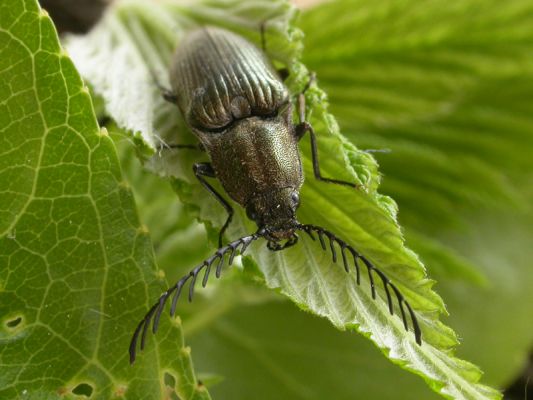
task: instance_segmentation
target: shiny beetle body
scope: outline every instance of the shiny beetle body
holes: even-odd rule
[[[198,138],[208,154],[215,174],[229,196],[247,210],[248,215],[277,238],[287,239],[293,236],[290,222],[295,220],[295,212],[298,205],[298,193],[303,181],[302,169],[298,146],[298,138],[292,122],[292,109],[289,92],[270,63],[259,49],[243,38],[228,31],[211,27],[198,30],[190,34],[180,45],[174,56],[170,74],[172,89],[176,94],[177,104],[187,123]]]
[[[390,314],[394,312],[392,294],[396,297],[404,328],[408,330],[407,315],[410,316],[417,344],[421,344],[421,332],[414,311],[399,290],[386,275],[353,247],[323,227],[299,223],[295,213],[299,205],[299,191],[303,181],[302,165],[297,144],[305,133],[309,133],[314,176],[321,181],[355,187],[353,183],[322,177],[320,170],[316,137],[311,125],[305,121],[305,99],[303,91],[297,98],[299,123],[293,124],[292,98],[280,77],[263,52],[245,39],[224,29],[208,27],[191,32],[180,44],[174,56],[170,70],[171,91],[164,90],[163,96],[178,106],[185,121],[200,142],[199,146],[172,144],[168,148],[193,148],[206,151],[211,162],[194,163],[193,170],[200,183],[215,197],[228,213],[228,217],[219,234],[219,247],[214,254],[192,270],[164,293],[138,324],[130,344],[130,362],[135,361],[138,339],[141,338],[140,349],[144,348],[149,326],[156,333],[163,309],[168,299],[173,295],[170,314],[174,315],[178,299],[186,283],[189,282],[189,300],[192,300],[195,284],[200,273],[205,270],[201,284],[206,285],[212,266],[216,266],[216,276],[219,277],[225,260],[231,265],[235,255],[243,252],[254,240],[265,239],[270,250],[279,251],[298,243],[297,232],[305,232],[312,240],[316,234],[323,249],[331,251],[333,262],[337,261],[339,251],[346,273],[355,268],[357,285],[361,282],[361,269],[366,268],[373,298],[376,298],[375,275],[382,281]],[[230,223],[233,215],[233,208],[223,195],[219,194],[206,178],[218,178],[228,196],[246,210],[248,217],[256,222],[258,229],[256,233],[240,238],[222,246],[223,233]]]

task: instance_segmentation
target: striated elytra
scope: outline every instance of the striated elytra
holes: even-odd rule
[[[316,137],[312,127],[305,119],[305,91],[313,81],[313,75],[303,92],[297,96],[298,123],[292,123],[293,109],[292,98],[281,77],[261,50],[244,38],[229,31],[213,27],[203,27],[188,34],[179,45],[174,55],[170,71],[171,90],[163,90],[163,98],[177,105],[184,119],[199,141],[197,146],[174,144],[168,148],[193,148],[205,151],[210,162],[194,163],[193,170],[200,183],[226,210],[228,217],[219,234],[219,248],[208,258],[161,295],[137,326],[130,344],[130,363],[134,362],[140,337],[140,349],[144,348],[148,329],[156,332],[163,309],[168,299],[173,296],[170,312],[174,316],[178,298],[189,280],[188,297],[192,300],[195,283],[203,270],[202,286],[206,285],[212,265],[218,278],[225,260],[231,265],[235,256],[243,253],[254,240],[265,239],[270,250],[279,251],[298,243],[297,231],[304,232],[319,243],[325,251],[330,251],[334,262],[340,257],[347,273],[352,267],[356,273],[356,282],[360,285],[361,267],[366,269],[370,284],[372,297],[376,298],[374,275],[380,278],[390,313],[395,312],[391,292],[395,295],[404,327],[408,330],[407,314],[409,315],[416,342],[421,345],[421,332],[415,313],[398,288],[371,261],[333,233],[320,226],[301,224],[296,217],[296,211],[299,206],[299,192],[304,180],[298,144],[305,134],[309,133],[314,176],[318,180],[357,188],[355,184],[321,176]],[[229,197],[246,210],[248,217],[257,223],[258,231],[222,246],[223,235],[233,217],[233,208],[229,201],[208,182],[207,178],[217,178]]]

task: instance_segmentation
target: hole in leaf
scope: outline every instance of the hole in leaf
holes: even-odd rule
[[[166,386],[173,388],[175,388],[176,382],[176,381],[173,375],[167,372],[165,372],[164,375],[164,382]]]
[[[22,317],[19,316],[19,317],[9,320],[6,323],[7,327],[12,329],[17,327],[22,321]]]
[[[90,384],[86,383],[81,383],[76,386],[76,387],[72,389],[72,393],[83,396],[87,397],[91,397],[91,396],[93,392],[93,388]]]
[[[167,390],[168,398],[172,400],[180,400],[180,399],[175,390],[176,386],[176,381],[175,376],[170,373],[165,371],[163,379],[164,383],[167,388]]]

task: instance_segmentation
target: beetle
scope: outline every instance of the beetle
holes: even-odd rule
[[[139,338],[141,351],[145,346],[145,340],[150,324],[155,334],[166,302],[173,294],[170,315],[174,315],[178,298],[189,279],[189,301],[192,300],[195,283],[200,273],[205,270],[202,285],[206,285],[212,267],[216,262],[216,278],[220,276],[225,257],[231,266],[236,253],[243,254],[249,244],[259,239],[266,239],[269,250],[280,251],[298,243],[297,231],[303,231],[315,241],[317,236],[324,251],[329,248],[335,263],[339,250],[346,272],[353,263],[356,273],[356,282],[360,285],[361,261],[367,270],[371,288],[372,298],[376,298],[374,273],[382,280],[390,313],[393,314],[392,291],[396,297],[405,329],[409,330],[404,305],[409,313],[417,344],[421,344],[421,332],[415,313],[398,288],[364,256],[333,233],[320,226],[301,224],[295,216],[299,203],[299,192],[304,180],[298,145],[307,132],[310,138],[313,170],[316,179],[330,183],[358,188],[356,184],[321,176],[316,136],[312,126],[305,119],[305,92],[313,79],[297,97],[299,123],[294,124],[292,98],[279,73],[274,68],[263,51],[243,37],[224,29],[212,27],[203,27],[187,34],[175,52],[170,70],[171,90],[162,89],[164,99],[177,105],[186,123],[200,142],[199,146],[181,145],[170,146],[176,148],[197,148],[206,152],[211,162],[194,163],[193,168],[194,174],[206,190],[224,207],[228,216],[219,234],[219,248],[207,259],[165,292],[138,324],[131,341],[129,350],[131,364],[135,360]],[[257,224],[258,231],[222,246],[223,236],[233,217],[233,207],[205,178],[217,178],[229,197],[246,210],[247,216]]]

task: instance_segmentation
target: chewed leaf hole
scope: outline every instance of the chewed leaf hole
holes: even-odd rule
[[[175,388],[176,384],[176,381],[173,375],[167,372],[165,372],[164,375],[164,382],[166,386],[173,388]]]
[[[177,394],[175,390],[176,386],[176,379],[174,375],[168,372],[165,372],[163,378],[164,383],[167,389],[167,394],[169,399],[176,400],[180,400],[180,398]]]
[[[93,388],[90,384],[86,383],[81,383],[72,389],[72,393],[80,396],[91,397],[91,396],[93,392]]]
[[[7,328],[11,329],[15,329],[17,327],[21,324],[23,320],[22,316],[17,316],[19,317],[10,318],[12,319],[7,320],[5,324]]]

